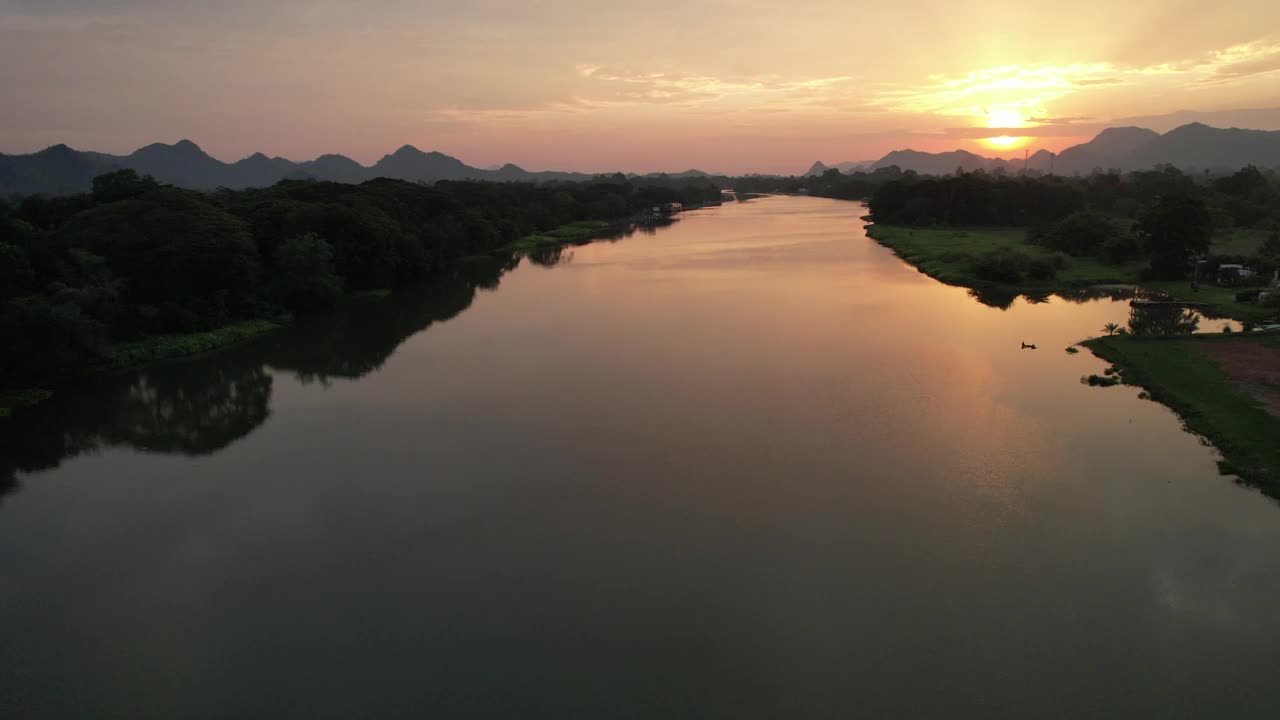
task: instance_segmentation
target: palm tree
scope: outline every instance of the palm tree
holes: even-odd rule
[[[1109,335],[1113,335],[1121,329],[1121,326],[1113,322],[1109,322],[1102,329]]]

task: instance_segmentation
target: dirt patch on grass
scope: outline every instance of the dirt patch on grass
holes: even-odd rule
[[[1201,349],[1220,366],[1231,383],[1262,403],[1270,414],[1280,418],[1280,347],[1263,345],[1261,341],[1235,341],[1229,342],[1204,344]]]

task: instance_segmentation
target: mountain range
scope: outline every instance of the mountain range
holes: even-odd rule
[[[964,150],[936,153],[897,149],[873,163],[841,163],[835,167],[846,173],[860,169],[868,171],[894,166],[922,174],[944,175],[953,173],[959,168],[969,172],[981,169],[990,172],[1002,168],[1011,173],[1024,169],[1068,175],[1088,173],[1097,168],[1131,171],[1151,168],[1161,164],[1170,164],[1186,170],[1235,170],[1250,164],[1262,167],[1280,167],[1280,131],[1214,128],[1200,123],[1190,123],[1161,134],[1149,129],[1134,127],[1106,128],[1089,142],[1067,148],[1057,155],[1042,149],[1025,158],[989,158]],[[817,175],[832,168],[818,161],[805,175]],[[844,166],[861,166],[847,171]]]
[[[302,163],[258,153],[233,163],[218,161],[188,139],[171,145],[156,142],[125,156],[75,150],[60,144],[29,155],[0,155],[0,197],[21,194],[67,194],[88,190],[95,176],[126,167],[170,184],[195,189],[266,187],[285,179],[315,179],[351,183],[384,177],[420,182],[469,179],[512,182],[587,181],[601,176],[574,172],[530,172],[511,163],[484,169],[468,166],[459,159],[437,152],[424,152],[408,144],[367,167],[343,155],[329,154]],[[923,174],[948,175],[957,169],[1016,172],[1023,169],[1067,175],[1091,172],[1094,168],[1136,170],[1167,163],[1185,169],[1235,170],[1250,163],[1265,168],[1280,167],[1280,131],[1214,128],[1200,123],[1190,123],[1163,134],[1139,127],[1107,128],[1090,141],[1053,154],[1042,149],[1026,158],[989,158],[964,150],[934,153],[906,149],[893,151],[877,161],[843,162],[830,166],[817,161],[805,175],[818,175],[835,168],[841,172],[872,171],[893,166]],[[704,178],[713,176],[697,169],[669,175],[655,173],[643,177]]]
[[[269,186],[285,179],[315,179],[354,183],[380,177],[427,182],[443,180],[537,181],[587,181],[599,176],[572,172],[529,172],[513,164],[481,169],[469,166],[456,158],[437,152],[424,152],[408,144],[368,168],[343,155],[329,154],[310,161],[298,162],[257,153],[234,163],[225,163],[210,156],[189,139],[173,144],[154,143],[124,156],[74,150],[64,145],[57,145],[35,153],[23,155],[0,155],[0,197],[18,194],[67,194],[89,190],[93,177],[118,169],[132,169],[166,183],[188,188],[208,190],[223,187],[236,189]],[[696,169],[664,176],[678,178],[711,177]],[[661,177],[665,175],[656,173],[645,177]]]

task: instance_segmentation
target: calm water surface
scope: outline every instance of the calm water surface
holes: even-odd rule
[[[437,718],[1280,717],[1280,507],[1216,474],[1216,453],[1182,431],[1175,415],[1129,388],[1091,389],[1078,381],[1104,364],[1062,349],[1129,315],[1123,301],[1016,303],[1002,310],[924,277],[864,236],[857,205],[817,199],[774,198],[688,214],[671,228],[580,248],[500,274],[480,267],[471,279],[355,307],[235,351],[73,387],[8,426],[0,453],[0,627],[0,716],[8,718]]]

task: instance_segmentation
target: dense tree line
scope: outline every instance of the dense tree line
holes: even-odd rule
[[[1216,261],[1247,261],[1262,269],[1271,269],[1280,257],[1280,179],[1250,166],[1230,175],[1193,177],[1171,167],[1130,173],[1096,172],[1086,177],[1026,176],[1010,177],[1000,173],[973,172],[942,177],[907,174],[880,184],[869,196],[868,204],[874,222],[908,225],[1029,226],[1028,241],[1069,255],[1095,257],[1115,264],[1140,259],[1149,261],[1151,278],[1185,278],[1195,259],[1210,258],[1210,239],[1215,230],[1252,230],[1271,234],[1259,256],[1250,258],[1217,257]],[[845,179],[833,178],[837,185],[863,192],[867,179],[852,176]],[[1011,275],[1011,258],[993,258],[991,273]]]
[[[382,178],[357,185],[309,181],[286,181],[269,188],[205,193],[165,186],[128,170],[97,177],[90,193],[61,197],[33,196],[0,203],[0,339],[7,350],[0,358],[0,387],[51,376],[94,361],[111,342],[212,329],[234,321],[330,307],[345,291],[404,286],[450,272],[460,258],[492,254],[525,236],[581,220],[621,221],[644,209],[671,201],[690,205],[719,200],[720,189],[708,181],[665,179],[629,180],[620,174],[589,183],[549,184],[442,182],[429,186]]]
[[[1122,174],[1117,171],[1097,172],[1085,177],[1037,176],[1010,176],[1000,173],[973,172],[944,176],[915,176],[912,172],[879,186],[868,197],[873,216],[880,222],[911,225],[954,224],[997,226],[1042,224],[1059,221],[1074,212],[1087,210],[1132,220],[1162,197],[1180,196],[1197,198],[1204,202],[1217,227],[1253,227],[1277,220],[1277,205],[1280,201],[1280,179],[1250,166],[1230,175],[1214,177],[1195,177],[1171,167]],[[867,181],[855,175],[838,182],[861,189]]]

